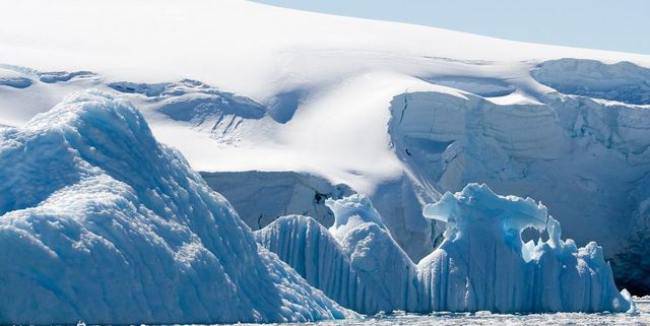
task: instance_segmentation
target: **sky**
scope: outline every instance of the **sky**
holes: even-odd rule
[[[402,22],[431,26],[520,41],[648,54],[650,54],[650,0],[459,0],[256,0],[254,1],[285,7],[341,15]]]

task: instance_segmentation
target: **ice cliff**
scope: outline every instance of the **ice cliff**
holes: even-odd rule
[[[91,323],[188,323],[302,321],[344,317],[350,313],[313,288],[275,255],[257,245],[251,232],[224,198],[210,189],[200,176],[192,171],[180,153],[156,142],[141,114],[127,103],[95,90],[69,98],[49,111],[38,115],[21,128],[3,128],[0,135],[0,323],[76,323],[79,319]]]
[[[292,266],[313,285],[321,289],[344,306],[366,313],[399,310],[424,313],[435,311],[474,311],[487,310],[500,313],[577,311],[586,312],[623,312],[635,309],[626,291],[619,293],[614,282],[610,266],[604,259],[602,248],[592,242],[579,249],[572,240],[562,240],[560,224],[548,214],[546,207],[529,198],[524,199],[514,196],[498,196],[485,185],[469,184],[461,192],[445,194],[438,202],[425,206],[424,215],[445,224],[444,239],[438,248],[415,265],[388,233],[382,219],[366,197],[359,195],[327,201],[335,216],[335,222],[328,232],[314,220],[303,216],[282,217],[256,233],[258,241]],[[525,243],[521,238],[530,238]]]

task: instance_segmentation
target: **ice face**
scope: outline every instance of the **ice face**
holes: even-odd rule
[[[485,185],[469,184],[460,193],[445,193],[438,202],[425,206],[423,215],[445,223],[447,230],[439,247],[415,265],[394,240],[383,224],[382,219],[367,198],[357,194],[343,199],[326,201],[335,215],[335,222],[328,232],[313,219],[302,216],[282,217],[256,233],[259,242],[293,267],[313,285],[319,288],[343,305],[364,313],[399,310],[424,313],[435,311],[476,311],[485,310],[504,313],[522,313],[572,311],[593,312],[603,311],[622,312],[635,309],[626,292],[619,293],[614,283],[610,267],[604,260],[602,249],[593,242],[579,249],[572,240],[562,240],[560,223],[548,215],[546,207],[530,198],[497,195]],[[528,229],[537,229],[537,237],[526,242],[522,241],[522,233]]]
[[[276,254],[285,262],[291,266],[312,285],[319,288],[329,297],[333,299],[343,306],[365,314],[373,314],[381,310],[386,310],[392,307],[386,302],[381,302],[382,298],[371,294],[374,288],[367,277],[358,273],[352,265],[349,257],[334,237],[329,233],[327,229],[311,217],[296,215],[282,216],[263,229],[256,231],[256,239],[263,246]]]
[[[310,217],[296,215],[282,217],[255,233],[258,241],[294,268],[313,285],[344,306],[366,314],[374,314],[380,311],[391,311],[396,310],[417,311],[417,272],[416,267],[392,237],[368,198],[362,195],[355,194],[338,200],[328,199],[325,204],[332,209],[335,217],[334,225],[328,230]]]
[[[21,129],[7,128],[0,131],[0,266],[0,278],[4,280],[0,292],[0,319],[6,323],[73,323],[79,320],[95,323],[162,323],[183,322],[202,323],[248,321],[298,321],[345,317],[349,313],[314,289],[272,253],[258,247],[250,231],[223,197],[211,190],[197,173],[193,172],[179,153],[156,142],[141,114],[127,103],[101,92],[91,91],[70,98],[51,110],[37,116]]]

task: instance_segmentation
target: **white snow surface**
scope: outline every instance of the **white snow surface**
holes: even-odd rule
[[[192,170],[180,153],[156,142],[143,116],[129,104],[102,92],[92,91],[69,98],[49,111],[38,115],[20,128],[5,128],[0,131],[0,277],[0,319],[2,323],[38,324],[61,323],[71,324],[81,320],[91,323],[148,323],[283,322],[341,318],[354,315],[327,298],[322,292],[311,287],[293,270],[271,253],[257,245],[251,232],[223,197],[210,189],[200,176]]]
[[[366,20],[295,11],[240,0],[155,1],[94,1],[64,0],[54,3],[43,0],[0,3],[0,20],[9,27],[0,34],[0,63],[24,66],[43,71],[93,71],[112,81],[160,83],[190,78],[251,98],[268,106],[286,100],[296,102],[299,108],[280,115],[285,124],[263,123],[254,135],[247,136],[238,146],[224,146],[187,130],[177,130],[177,126],[152,121],[154,131],[160,140],[182,150],[195,169],[204,171],[261,170],[309,171],[324,175],[337,183],[343,182],[364,193],[371,193],[379,182],[397,177],[402,171],[401,164],[390,149],[386,130],[389,114],[386,109],[392,97],[406,91],[420,90],[450,92],[422,80],[438,76],[482,76],[503,79],[524,79],[535,62],[566,57],[595,59],[611,63],[626,60],[649,66],[649,56],[521,43],[420,26]],[[254,159],[263,154],[266,160]]]
[[[439,201],[424,208],[424,216],[446,222],[447,227],[442,244],[416,266],[387,232],[381,218],[367,198],[357,195],[327,202],[335,215],[335,222],[328,232],[313,219],[303,216],[283,216],[256,233],[258,241],[292,266],[313,285],[319,288],[343,305],[364,313],[388,312],[397,310],[424,313],[439,311],[463,312],[488,311],[500,313],[581,312],[633,312],[635,307],[628,292],[617,290],[609,264],[605,262],[602,249],[594,241],[579,249],[572,240],[562,240],[560,224],[547,213],[546,207],[530,198],[496,196],[486,185],[470,184],[456,194],[446,193]],[[525,243],[522,238],[528,229],[537,230],[538,234]],[[548,236],[543,240],[542,233]]]

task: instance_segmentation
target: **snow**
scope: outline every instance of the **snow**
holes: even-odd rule
[[[23,77],[19,74],[10,70],[6,70],[2,69],[0,72],[0,87],[22,88],[26,88],[32,85],[32,81],[28,78]]]
[[[335,221],[329,232],[310,217],[293,215],[281,217],[256,233],[257,240],[293,267],[313,285],[320,288],[342,305],[364,313],[400,311],[424,313],[439,311],[464,312],[490,311],[498,313],[583,312],[633,312],[635,307],[627,290],[618,293],[609,264],[605,261],[602,249],[594,241],[579,249],[572,239],[562,240],[560,223],[549,215],[545,206],[529,198],[496,195],[486,185],[468,184],[462,192],[445,194],[438,202],[424,206],[424,215],[446,224],[446,230],[441,245],[415,265],[386,230],[381,217],[366,197],[357,194],[337,200],[328,199],[326,203],[334,213]],[[537,235],[524,243],[522,234],[529,229],[537,230]]]
[[[21,128],[5,128],[0,133],[0,277],[4,280],[0,292],[0,314],[3,323],[72,323],[81,320],[91,323],[185,323],[304,321],[354,316],[313,288],[278,258],[257,245],[251,232],[224,198],[210,189],[178,152],[156,142],[143,116],[129,104],[100,91],[90,91],[69,98],[48,112],[37,115]]]
[[[594,60],[561,59],[544,62],[531,72],[532,76],[541,83],[549,86],[565,94],[581,95],[634,104],[650,104],[650,86],[647,82],[650,78],[650,69],[640,68],[629,62],[619,62],[610,66]]]

